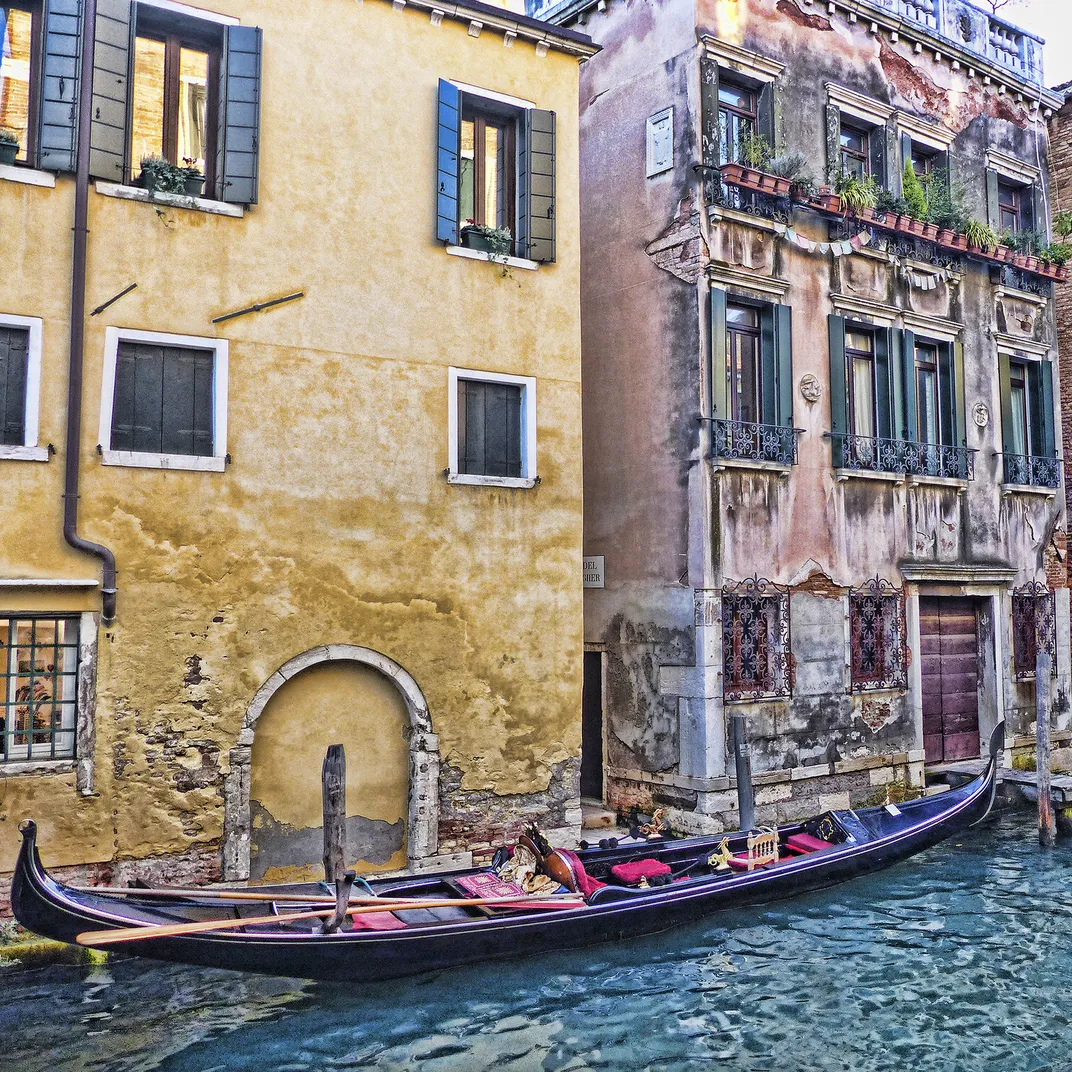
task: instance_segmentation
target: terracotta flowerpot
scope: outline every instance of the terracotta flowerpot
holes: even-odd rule
[[[956,237],[956,233],[949,229],[944,228],[939,230],[936,239],[939,245],[946,247],[953,247],[954,241]]]
[[[924,223],[922,235],[926,240],[935,241],[938,233],[938,227],[935,223]]]
[[[1000,244],[994,252],[995,259],[1003,263],[1011,263],[1013,256],[1013,252],[1010,247]]]
[[[950,242],[950,247],[959,250],[965,250],[968,248],[968,244],[966,236],[962,234],[954,232],[952,240]]]
[[[721,170],[722,181],[732,185],[737,185],[741,184],[744,170],[740,164],[734,163],[722,165]]]
[[[839,214],[841,213],[841,200],[838,194],[829,192],[820,194],[819,201],[821,207],[826,211]]]
[[[908,233],[914,236],[921,237],[924,235],[925,223],[917,219],[909,217],[902,217],[902,229],[906,229]]]
[[[1026,269],[1028,265],[1028,258],[1024,255],[1015,251],[1013,254],[1012,261],[1014,267],[1021,269]]]
[[[789,196],[792,188],[792,184],[790,180],[780,176],[772,176],[775,185],[774,190],[775,195],[781,197]]]
[[[1027,262],[1025,266],[1028,271],[1037,271],[1039,267],[1039,258],[1032,256],[1028,256],[1026,259]]]

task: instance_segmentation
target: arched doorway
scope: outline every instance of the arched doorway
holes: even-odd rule
[[[263,684],[248,708],[238,746],[230,752],[231,768],[225,780],[224,877],[229,880],[248,878],[268,882],[322,877],[321,765],[328,744],[344,743],[347,755],[348,863],[363,871],[398,867],[435,855],[438,842],[438,739],[432,732],[426,703],[413,678],[401,666],[376,651],[351,645],[332,645],[310,650],[289,661]]]

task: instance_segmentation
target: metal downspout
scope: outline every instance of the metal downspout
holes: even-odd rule
[[[64,499],[64,539],[75,549],[95,556],[102,561],[102,616],[105,623],[114,621],[116,608],[116,567],[114,554],[107,547],[81,537],[77,532],[78,512],[84,352],[84,336],[88,218],[89,161],[91,133],[93,65],[95,41],[96,0],[84,0],[82,46],[79,83],[74,231],[70,316],[70,351],[68,385]]]

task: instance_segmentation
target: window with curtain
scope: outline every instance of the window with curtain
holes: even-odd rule
[[[33,162],[35,125],[33,120],[36,110],[41,11],[40,3],[0,3],[0,131],[14,137],[19,144],[15,159],[19,163]]]
[[[511,235],[515,235],[516,120],[481,108],[468,99],[464,105],[461,125],[458,185],[459,193],[459,222],[509,230]]]
[[[740,422],[762,422],[762,377],[760,312],[757,307],[731,303],[727,305],[727,372],[730,391],[730,411],[732,420]]]
[[[873,332],[851,329],[846,331],[845,346],[849,376],[849,402],[850,434],[857,437],[874,437],[876,433],[875,388],[875,341]]]
[[[938,347],[933,344],[921,342],[915,346],[915,364],[917,411],[917,431],[918,441],[923,444],[936,445],[943,442],[939,406],[939,372]]]

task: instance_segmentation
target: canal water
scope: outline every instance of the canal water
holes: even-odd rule
[[[0,1068],[7,1072],[326,1072],[337,1069],[528,1072],[578,1072],[585,1069],[762,1072],[830,1069],[869,1072],[1064,1072],[1072,1067],[1072,842],[1046,854],[1037,846],[1030,812],[1013,812],[882,874],[790,902],[729,914],[645,940],[392,983],[359,977],[332,986],[116,959],[103,969],[51,968],[28,972],[0,971]]]

